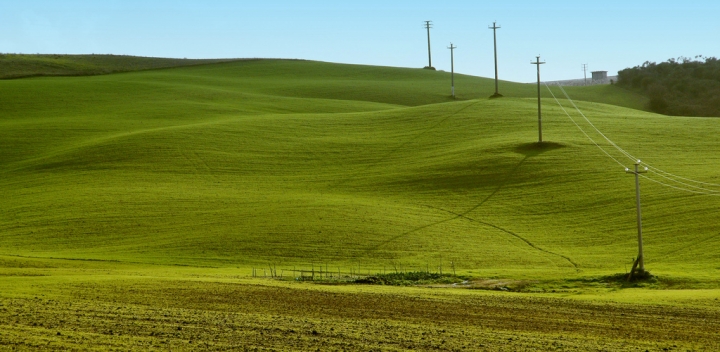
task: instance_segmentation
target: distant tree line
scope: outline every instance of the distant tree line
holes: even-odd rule
[[[649,107],[651,111],[668,115],[683,116],[709,116],[720,117],[720,60],[714,57],[697,56],[693,59],[682,57],[660,63],[646,62],[641,66],[625,69],[618,72],[618,85],[640,92],[649,97]]]

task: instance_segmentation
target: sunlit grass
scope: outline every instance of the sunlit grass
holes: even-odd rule
[[[3,210],[0,253],[8,254],[220,266],[273,264],[280,265],[359,265],[379,269],[399,263],[412,269],[453,264],[462,270],[482,275],[537,276],[557,277],[622,271],[635,255],[634,189],[631,177],[590,143],[550,100],[545,100],[545,140],[553,143],[536,149],[535,100],[522,98],[484,99],[421,105],[418,100],[445,99],[420,84],[435,72],[295,62],[258,61],[88,78],[37,79],[3,82],[0,87],[6,97],[1,124]],[[579,102],[581,109],[616,142],[653,164],[682,175],[693,164],[692,177],[715,181],[717,120],[664,117],[602,104]],[[694,196],[646,183],[643,192],[648,268],[684,273],[699,270],[717,277],[717,253],[707,249],[719,244],[715,197]],[[322,92],[306,75],[339,86]],[[396,97],[384,94],[383,82],[401,86]],[[266,83],[254,85],[261,76]]]
[[[502,82],[503,99],[487,99],[494,89],[492,80],[461,75],[456,81],[457,101],[447,95],[448,76],[442,72],[293,61],[260,60],[92,77],[46,78],[0,81],[0,279],[6,306],[19,307],[17,323],[0,327],[15,345],[27,335],[31,347],[57,339],[24,318],[36,313],[54,320],[57,314],[32,299],[56,299],[61,316],[73,314],[72,304],[85,304],[75,327],[85,331],[63,346],[75,346],[94,336],[104,348],[155,348],[159,338],[142,334],[153,329],[128,328],[126,313],[107,313],[129,305],[130,314],[152,321],[177,349],[191,349],[188,339],[209,339],[218,331],[169,334],[177,320],[215,326],[221,317],[201,318],[203,312],[226,312],[242,306],[232,294],[267,286],[297,292],[311,289],[316,295],[372,293],[361,302],[390,307],[410,296],[437,297],[436,289],[310,285],[286,280],[302,269],[369,275],[392,272],[451,272],[476,280],[475,289],[445,290],[439,300],[456,302],[447,309],[462,310],[478,300],[518,307],[528,302],[539,304],[532,312],[549,323],[561,318],[542,315],[560,297],[569,316],[608,304],[613,315],[632,305],[636,316],[663,316],[647,305],[689,306],[712,318],[720,275],[720,224],[717,220],[718,197],[689,194],[642,180],[646,265],[659,281],[634,287],[605,282],[602,278],[628,271],[637,252],[634,179],[623,170],[633,162],[603,143],[604,148],[624,165],[616,164],[582,134],[545,90],[543,126],[545,144],[538,146],[535,86]],[[643,100],[614,86],[568,88],[580,109],[609,137],[626,150],[661,169],[705,182],[719,183],[717,146],[718,120],[659,116],[637,110]],[[260,340],[252,322],[265,319],[285,329],[297,329],[296,316],[316,317],[316,304],[287,315],[257,305],[252,315],[236,318]],[[625,337],[605,327],[590,340],[576,336],[570,345],[587,350],[586,340],[609,349],[624,348],[623,339],[638,339],[631,347],[648,347],[650,334],[638,328]],[[351,331],[366,317],[397,325],[408,323],[376,312],[362,318],[351,311],[338,311],[332,326],[342,332],[339,343],[357,338]],[[532,338],[524,348],[536,348],[556,339],[560,330],[536,331],[544,324],[531,323],[529,328],[500,324],[496,328]],[[252,272],[273,267],[286,274],[285,280],[248,279]],[[433,318],[418,313],[436,300],[415,301],[407,319],[417,322]],[[471,331],[475,339],[508,340],[499,330],[479,328]],[[112,316],[96,327],[81,323],[94,310]],[[444,339],[432,339],[432,344],[408,340],[397,349],[430,348]],[[126,326],[127,341],[107,336],[113,323]],[[690,347],[696,335],[671,335],[667,339]],[[150,316],[165,308],[172,321],[156,321]],[[507,287],[518,300],[484,289]],[[231,335],[214,348],[235,346],[237,336]],[[458,325],[445,314],[436,328]],[[293,301],[293,293],[278,296],[281,307]],[[590,300],[590,307],[576,308],[574,301]],[[567,100],[560,103],[580,122]],[[704,331],[697,337],[710,346]],[[377,345],[353,344],[367,350]],[[610,337],[606,345],[594,340]]]

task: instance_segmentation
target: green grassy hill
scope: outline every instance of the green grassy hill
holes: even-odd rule
[[[634,180],[583,136],[553,100],[543,100],[546,147],[537,148],[535,85],[502,82],[503,99],[486,99],[493,91],[493,80],[467,76],[456,77],[457,101],[449,98],[449,73],[420,70],[345,65],[300,61],[257,60],[90,77],[40,78],[0,82],[0,255],[127,261],[136,263],[244,267],[272,264],[285,267],[326,264],[332,267],[360,266],[364,270],[434,268],[441,265],[482,276],[558,278],[622,272],[636,253]],[[615,142],[659,168],[707,182],[719,183],[717,146],[718,120],[661,116],[631,109],[645,105],[640,98],[615,86],[568,88],[586,115]],[[720,224],[717,220],[718,197],[694,195],[642,181],[647,269],[659,274],[717,280],[720,276]]]
[[[37,54],[33,55],[25,54],[0,54],[0,79],[10,79],[41,76],[83,76],[166,68],[190,66],[232,61],[238,61],[230,59],[175,59],[131,56],[121,55],[57,55]]]

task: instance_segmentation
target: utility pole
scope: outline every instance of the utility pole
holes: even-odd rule
[[[589,65],[585,64],[582,64],[584,73],[584,85],[587,85],[587,66]]]
[[[454,81],[454,50],[458,47],[454,46],[451,42],[451,44],[448,48],[451,52],[451,93],[453,98],[455,98]]]
[[[425,25],[423,26],[427,29],[428,47],[428,57],[429,61],[428,68],[431,69],[432,69],[431,53],[430,36],[430,30],[432,27],[432,21],[425,21]]]
[[[495,92],[493,96],[491,97],[500,97],[503,95],[499,94],[498,87],[498,69],[497,50],[496,29],[500,29],[502,27],[497,26],[495,21],[494,23],[493,21],[493,26],[488,28],[493,30],[494,44],[494,51],[495,73]]]
[[[541,93],[540,84],[540,65],[546,63],[540,61],[540,56],[535,57],[537,58],[536,62],[531,62],[531,64],[533,64],[537,65],[537,80],[538,102],[538,127],[539,139],[538,143],[542,143],[542,132],[541,109],[541,96],[540,91]]]
[[[629,279],[633,277],[636,268],[640,274],[645,273],[644,260],[643,250],[642,227],[642,219],[640,195],[640,191],[639,176],[643,173],[647,173],[648,169],[647,167],[643,170],[639,170],[639,167],[642,161],[638,160],[634,166],[634,171],[626,168],[626,173],[634,174],[635,176],[636,195],[637,217],[638,239],[638,256],[634,264],[630,274]]]

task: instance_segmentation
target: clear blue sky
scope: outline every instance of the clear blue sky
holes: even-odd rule
[[[544,80],[582,78],[581,64],[588,63],[590,70],[606,70],[611,75],[624,68],[639,65],[646,61],[664,61],[670,58],[699,55],[720,57],[720,1],[626,1],[485,1],[481,0],[429,1],[324,1],[306,0],[200,1],[176,0],[0,0],[0,53],[94,53],[186,58],[294,58],[334,62],[406,67],[421,67],[427,65],[427,44],[423,21],[432,19],[434,26],[431,33],[433,64],[437,69],[450,70],[449,46],[451,40],[456,46],[456,72],[489,77],[493,76],[492,31],[487,28],[495,19],[502,28],[498,30],[499,70],[501,79],[523,82],[535,81],[535,72],[530,63],[539,53],[547,64],[542,67]]]

